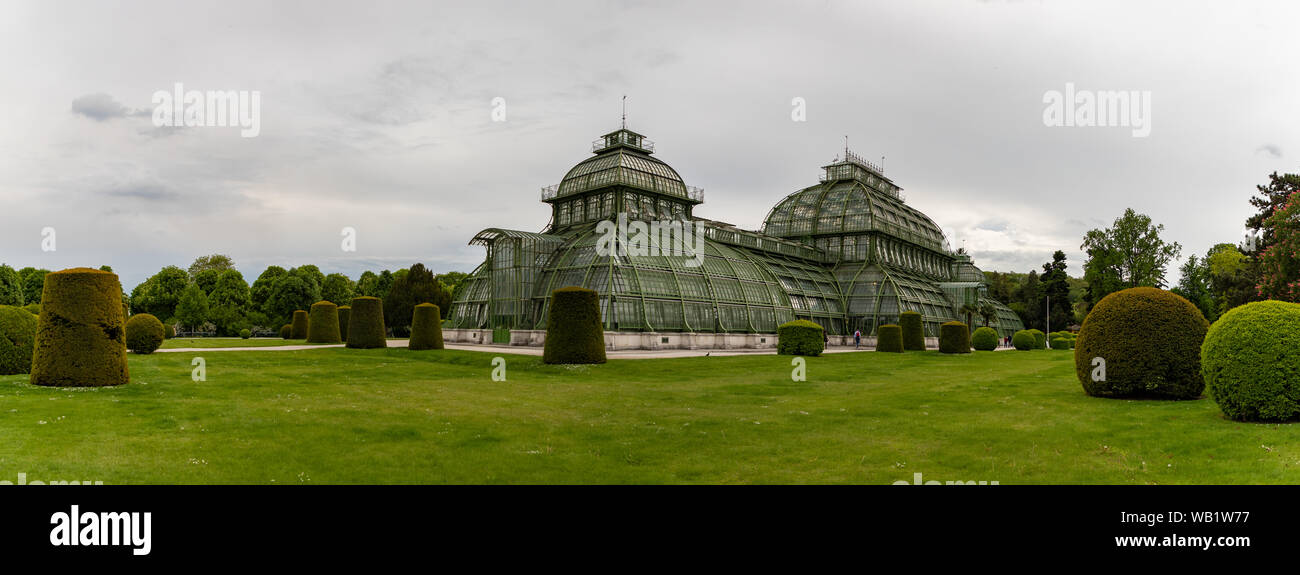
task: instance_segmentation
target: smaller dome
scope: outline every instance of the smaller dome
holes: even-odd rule
[[[607,186],[620,185],[642,189],[698,202],[698,195],[692,193],[679,174],[667,164],[651,156],[654,149],[653,143],[637,133],[622,129],[603,136],[593,144],[594,156],[579,163],[568,172],[558,186],[555,197],[564,197]]]

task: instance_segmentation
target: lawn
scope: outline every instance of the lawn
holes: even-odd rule
[[[1300,480],[1300,426],[1231,423],[1210,399],[1183,402],[1107,400],[1086,397],[1074,377],[1071,353],[1063,351],[987,352],[972,355],[845,353],[807,359],[807,382],[791,382],[791,357],[769,355],[614,361],[598,366],[547,366],[534,356],[506,355],[508,382],[491,381],[493,354],[463,351],[355,350],[332,348],[272,353],[206,352],[207,381],[191,382],[193,352],[130,356],[132,384],[114,389],[55,389],[30,386],[25,375],[0,377],[0,480],[98,480],[110,484],[151,483],[889,483],[922,474],[925,480],[978,480],[1008,483],[1294,483]]]
[[[236,347],[272,347],[292,345],[317,345],[307,343],[305,339],[289,340],[278,338],[254,338],[244,339],[236,337],[204,337],[200,338],[177,338],[165,340],[160,348],[165,349],[190,348],[213,348]]]

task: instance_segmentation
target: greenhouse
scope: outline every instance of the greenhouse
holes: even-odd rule
[[[687,185],[673,168],[653,156],[654,144],[626,128],[607,134],[593,144],[593,156],[575,165],[557,185],[542,188],[541,200],[552,207],[552,219],[540,233],[487,228],[469,242],[486,248],[486,260],[472,274],[449,311],[450,328],[492,330],[494,341],[509,341],[511,330],[545,330],[550,293],[564,286],[581,286],[600,293],[601,318],[608,332],[661,332],[775,334],[777,325],[798,318],[819,323],[832,335],[874,335],[878,326],[896,322],[901,311],[921,312],[928,336],[937,336],[939,323],[966,319],[974,309],[984,308],[985,315],[974,314],[975,326],[988,324],[1005,336],[1023,328],[1017,315],[1006,306],[988,298],[984,275],[966,254],[951,252],[938,225],[906,203],[900,189],[875,165],[848,151],[826,167],[818,184],[795,192],[777,203],[758,232],[695,216],[694,209],[703,202],[703,191]],[[652,229],[650,233],[610,239],[609,223],[617,219]],[[693,242],[653,231],[666,222],[695,235]]]

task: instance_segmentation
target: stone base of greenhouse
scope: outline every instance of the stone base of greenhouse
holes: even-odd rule
[[[778,341],[777,334],[664,332],[612,332],[606,331],[604,335],[606,349],[612,351],[622,350],[709,349],[775,349]],[[546,330],[510,330],[507,338],[504,332],[485,329],[443,329],[444,342],[464,344],[489,344],[540,347],[545,346]],[[832,346],[853,346],[852,336],[830,335],[828,344]],[[875,349],[875,336],[864,336],[860,346],[865,349]],[[938,348],[938,338],[926,337],[927,348]]]

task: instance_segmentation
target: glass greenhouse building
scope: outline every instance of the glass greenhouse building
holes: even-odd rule
[[[985,277],[966,254],[951,252],[938,225],[905,203],[900,189],[877,166],[846,150],[845,157],[825,166],[820,182],[783,198],[769,213],[760,232],[751,231],[695,216],[694,210],[703,200],[703,191],[686,185],[676,170],[653,156],[654,144],[624,127],[594,142],[593,155],[571,168],[558,185],[542,189],[541,200],[551,205],[553,218],[541,233],[491,228],[476,234],[469,244],[484,246],[488,255],[460,291],[448,315],[451,329],[493,329],[494,341],[509,341],[509,330],[545,330],[550,293],[560,287],[579,286],[598,291],[605,330],[613,332],[652,332],[775,333],[778,324],[798,318],[820,323],[831,335],[874,334],[878,326],[897,322],[901,311],[922,313],[927,335],[937,336],[939,323],[965,319],[972,308],[993,308],[992,317],[974,313],[974,326],[989,324],[1005,337],[1022,328],[1019,317],[1004,305],[986,297]]]

